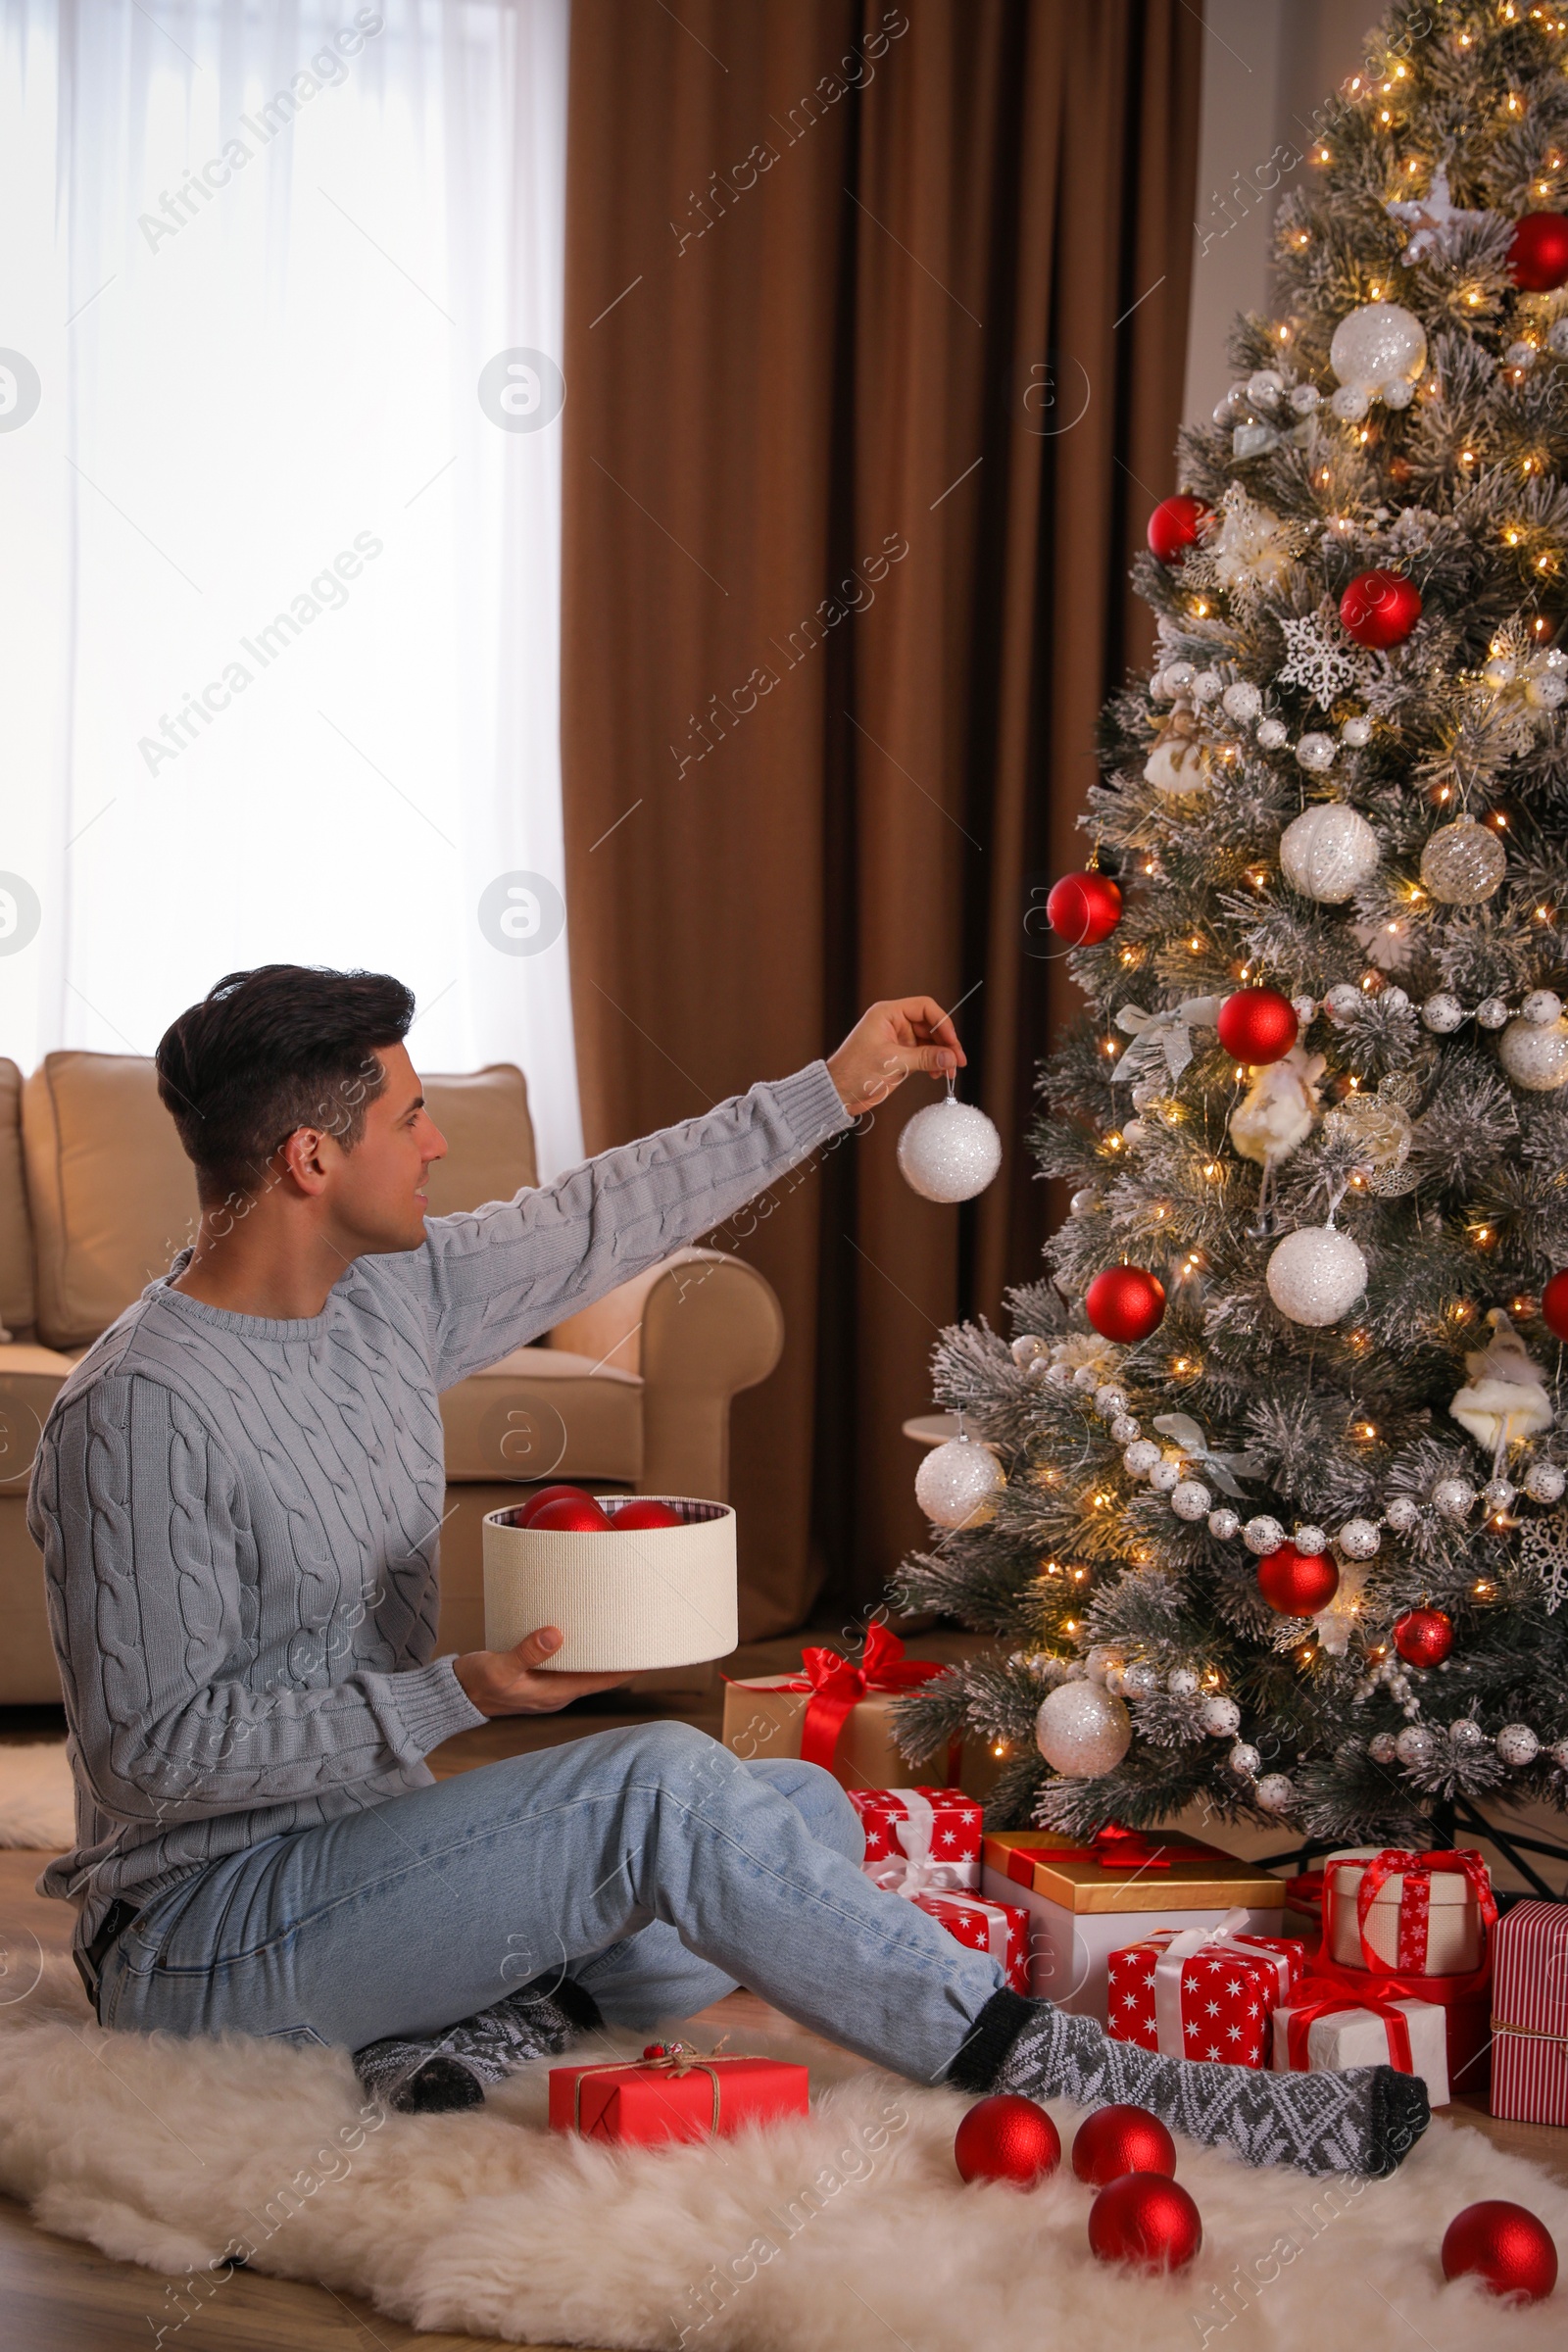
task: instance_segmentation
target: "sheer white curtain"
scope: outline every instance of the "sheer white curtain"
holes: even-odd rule
[[[581,1152],[564,931],[558,714],[566,0],[1,0],[0,199],[9,285],[0,333],[0,1050],[28,1067],[56,1045],[149,1053],[167,1021],[227,969],[274,959],[393,969],[417,991],[415,1061],[431,1070],[512,1058],[527,1070],[547,1170]]]

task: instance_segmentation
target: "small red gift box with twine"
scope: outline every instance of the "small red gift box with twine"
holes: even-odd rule
[[[575,2132],[586,2137],[641,2145],[731,2135],[746,2126],[808,2113],[808,2068],[760,2057],[701,2055],[679,2041],[649,2045],[640,2061],[594,2063],[552,2068],[549,2075],[549,2123],[552,2130]]]
[[[956,1788],[920,1787],[847,1790],[865,1831],[864,1872],[879,1887],[907,1896],[927,1892],[951,1892],[977,1889],[979,1883],[983,1808]]]
[[[1107,2029],[1111,2035],[1169,2056],[1261,2068],[1267,2064],[1272,2014],[1302,1975],[1306,1948],[1301,1940],[1242,1933],[1250,1914],[1237,1909],[1215,1922],[1212,1928],[1156,1931],[1109,1954]]]
[[[1512,1906],[1494,1937],[1494,1976],[1491,2024],[1493,2035],[1490,2105],[1494,2118],[1568,2126],[1568,1904],[1527,1899]]]
[[[1030,1990],[1029,1915],[1024,1908],[973,1894],[918,1893],[910,1899],[966,1947],[987,1953],[1001,1963],[1007,1987],[1023,1994]]]

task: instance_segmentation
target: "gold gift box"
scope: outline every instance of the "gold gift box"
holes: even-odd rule
[[[911,1787],[943,1783],[943,1772],[934,1772],[936,1757],[918,1765],[908,1763],[899,1751],[894,1735],[896,1702],[903,1692],[868,1692],[851,1711],[842,1726],[831,1770],[846,1788]],[[800,1677],[758,1678],[725,1684],[722,1744],[747,1760],[800,1757],[805,1712],[811,1692],[788,1686]]]
[[[1224,1911],[1239,1907],[1284,1911],[1286,1882],[1203,1842],[1173,1835],[1166,1842],[1155,1830],[1145,1834],[1152,1862],[1134,1868],[1107,1868],[1089,1846],[1047,1830],[997,1832],[984,1837],[983,1867],[1074,1914]]]

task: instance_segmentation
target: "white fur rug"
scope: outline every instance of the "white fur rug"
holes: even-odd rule
[[[64,1851],[75,1841],[74,1786],[64,1741],[18,1746],[0,1741],[0,1847]]]
[[[172,2277],[148,2288],[166,2333],[224,2293],[223,2256],[245,2248],[252,2267],[361,2294],[405,2323],[517,2341],[701,2352],[1029,2352],[1221,2346],[1224,2352],[1321,2352],[1326,2343],[1426,2344],[1431,2352],[1561,2348],[1564,2300],[1517,2312],[1442,2281],[1437,2253],[1447,2219],[1474,2198],[1507,2196],[1535,2209],[1568,2252],[1568,2193],[1471,2131],[1440,2120],[1393,2181],[1360,2185],[1252,2170],[1182,2143],[1179,2174],[1200,2204],[1206,2236],[1195,2267],[1169,2279],[1141,2279],[1095,2264],[1084,2233],[1090,2196],[1066,2169],[1034,2193],[957,2181],[950,2150],[962,2100],[844,2064],[816,2070],[819,2095],[810,2119],[705,2146],[616,2152],[544,2131],[544,2070],[508,2087],[483,2115],[417,2119],[364,2113],[347,2058],[238,2038],[198,2044],[99,2033],[65,1963],[51,1961],[0,2010],[0,2185],[49,2229]],[[1055,2120],[1069,2144],[1074,2111],[1058,2105]]]

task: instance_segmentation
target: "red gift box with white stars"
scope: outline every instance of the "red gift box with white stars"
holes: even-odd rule
[[[864,1872],[881,1887],[904,1894],[977,1890],[979,1884],[984,1808],[956,1788],[920,1787],[848,1789],[849,1799],[859,1815],[865,1836]]]
[[[1264,2068],[1272,2046],[1272,2015],[1303,1974],[1306,1946],[1302,1940],[1238,1934],[1228,1920],[1219,1920],[1212,1930],[1157,1931],[1108,1955],[1108,2032],[1154,2053]]]
[[[966,1947],[990,1954],[1002,1964],[1006,1987],[1023,1994],[1030,1990],[1029,1915],[1025,1908],[970,1894],[916,1893],[910,1899]]]

